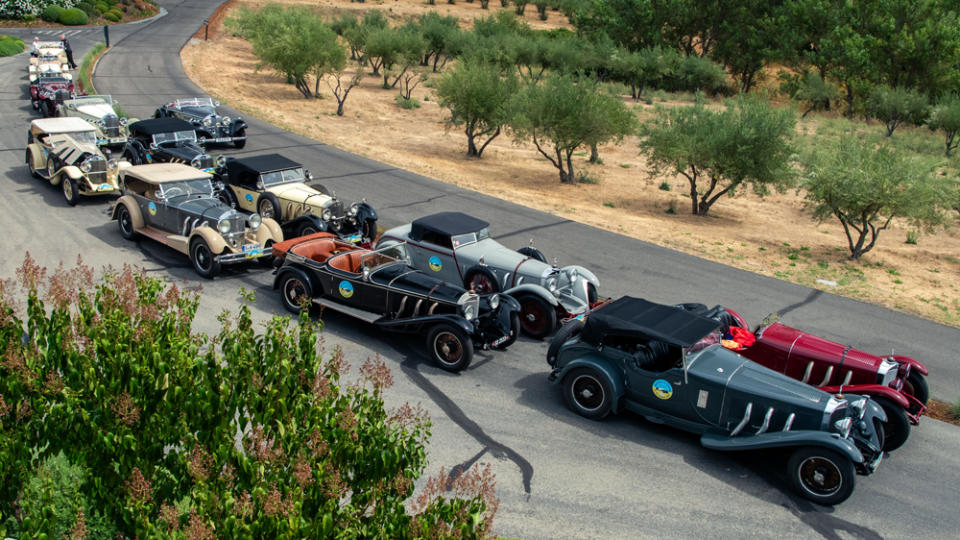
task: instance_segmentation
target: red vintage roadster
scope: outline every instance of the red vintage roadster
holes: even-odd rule
[[[816,336],[777,322],[762,323],[751,332],[745,319],[735,311],[719,306],[709,309],[702,304],[684,304],[685,308],[719,320],[729,328],[735,327],[750,332],[753,344],[732,343],[731,348],[737,349],[740,354],[771,369],[834,394],[850,393],[869,396],[883,408],[888,418],[884,426],[884,450],[890,451],[900,447],[908,438],[911,424],[918,425],[920,416],[925,412],[929,393],[925,377],[929,372],[922,363],[910,357],[897,355],[879,356]]]

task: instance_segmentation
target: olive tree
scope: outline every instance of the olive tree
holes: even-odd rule
[[[511,114],[510,125],[517,140],[532,140],[538,151],[558,169],[561,183],[574,183],[576,178],[572,160],[573,153],[582,146],[598,145],[613,140],[618,140],[636,130],[636,118],[620,99],[600,91],[597,83],[588,79],[553,74],[539,84],[529,84],[520,90],[511,101]]]
[[[749,184],[757,195],[766,195],[771,187],[782,190],[792,185],[795,176],[792,166],[793,145],[792,140],[796,117],[790,110],[773,108],[767,102],[754,98],[742,97],[728,104],[720,111],[709,109],[701,96],[693,106],[668,108],[658,107],[655,117],[641,128],[640,150],[646,155],[655,173],[681,174],[688,180],[690,187],[691,210],[694,215],[706,216],[714,203],[724,195],[734,196],[742,185]]]
[[[867,115],[884,123],[886,128],[886,136],[891,136],[897,127],[905,123],[916,125],[922,125],[927,118],[929,106],[926,96],[915,90],[903,87],[890,87],[883,85],[877,85],[870,93],[867,103]]]
[[[960,132],[960,97],[956,94],[952,94],[940,100],[931,110],[930,115],[927,121],[927,125],[931,130],[940,131],[944,134],[945,140],[945,155],[949,157],[952,151],[960,145],[960,141],[956,137],[959,130]]]
[[[494,65],[477,60],[467,60],[460,63],[457,68],[443,75],[436,87],[436,93],[440,106],[449,109],[448,125],[463,126],[467,139],[467,156],[480,158],[487,145],[500,134],[503,127],[507,122],[509,113],[508,102],[518,89],[517,77],[511,72],[503,73]]]
[[[840,221],[847,239],[851,259],[856,260],[874,248],[880,234],[896,218],[904,218],[919,227],[929,230],[945,221],[944,206],[948,205],[950,185],[944,178],[934,173],[933,165],[918,157],[907,156],[886,145],[876,148],[874,144],[851,137],[844,137],[826,144],[821,144],[804,159],[806,199],[813,209],[815,218],[821,221],[834,217]]]

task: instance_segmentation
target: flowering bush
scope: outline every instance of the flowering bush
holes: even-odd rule
[[[342,380],[350,368],[340,349],[322,357],[315,323],[304,313],[297,324],[277,316],[256,333],[248,305],[219,317],[221,331],[213,337],[190,331],[199,298],[128,267],[96,279],[92,269],[81,264],[49,273],[27,257],[16,280],[0,282],[0,513],[11,531],[40,530],[36,507],[20,498],[39,460],[63,454],[65,467],[77,468],[73,499],[90,501],[59,515],[79,517],[60,522],[60,529],[90,530],[92,516],[81,507],[103,510],[102,522],[115,524],[126,538],[194,538],[441,537],[477,538],[488,535],[497,503],[489,468],[430,479],[419,497],[412,494],[414,482],[425,468],[429,423],[419,405],[387,410],[381,393],[392,384],[391,372],[379,358],[364,363],[354,384]]]
[[[76,6],[80,0],[0,0],[0,17],[9,18],[20,18],[26,15],[33,16],[39,16],[48,5],[56,5],[65,8],[71,8]]]

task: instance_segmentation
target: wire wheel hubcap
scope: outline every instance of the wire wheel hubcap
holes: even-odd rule
[[[842,476],[837,466],[831,461],[822,457],[809,457],[800,464],[799,471],[800,479],[803,486],[814,494],[822,496],[827,496],[837,492],[842,487],[843,481]]]
[[[599,409],[604,400],[604,393],[602,385],[594,378],[590,376],[580,375],[574,381],[572,387],[572,392],[575,402],[585,410],[592,411]]]
[[[451,364],[456,363],[462,357],[463,351],[463,345],[456,336],[449,332],[442,332],[435,338],[435,350],[439,359],[443,362]]]

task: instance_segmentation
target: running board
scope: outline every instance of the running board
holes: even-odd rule
[[[363,320],[369,323],[374,323],[384,317],[382,315],[347,306],[331,300],[326,299],[321,297],[322,298],[314,298],[313,303],[345,314],[355,318]]]

